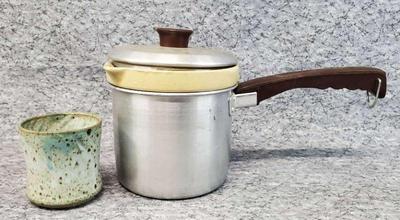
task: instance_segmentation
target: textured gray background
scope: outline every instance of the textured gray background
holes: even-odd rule
[[[303,1],[170,1],[124,1],[120,0],[76,1],[44,1],[0,0],[0,7],[0,158],[0,216],[12,218],[29,218],[52,217],[68,218],[81,217],[193,218],[200,219],[220,218],[327,219],[400,219],[400,102],[398,97],[400,82],[399,72],[400,48],[400,1],[349,0]],[[288,71],[321,67],[365,65],[383,68],[388,73],[388,95],[373,109],[367,109],[365,102],[365,93],[361,91],[335,90],[330,89],[322,91],[307,89],[290,91],[270,99],[257,107],[239,110],[234,113],[234,139],[231,168],[226,184],[214,193],[197,199],[178,201],[162,201],[147,199],[129,193],[117,183],[112,138],[110,91],[106,84],[102,65],[110,48],[121,43],[152,44],[159,42],[153,28],[157,26],[189,27],[195,31],[191,42],[192,46],[225,48],[236,54],[240,62],[242,80]],[[25,167],[15,127],[20,120],[33,115],[61,111],[86,111],[97,112],[104,118],[101,163],[105,189],[94,201],[80,208],[63,211],[51,211],[37,208],[29,203],[24,196]]]

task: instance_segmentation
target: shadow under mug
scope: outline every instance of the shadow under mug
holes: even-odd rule
[[[99,168],[101,125],[101,118],[93,114],[85,113],[59,113],[33,117],[22,122],[19,127],[19,132],[22,138],[22,145],[24,152],[27,171],[27,180],[26,195],[31,202],[39,206],[50,208],[66,208],[80,205],[92,199],[102,189],[102,182]]]

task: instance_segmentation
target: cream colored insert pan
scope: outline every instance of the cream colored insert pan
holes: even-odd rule
[[[120,87],[129,89],[145,91],[162,92],[193,92],[210,91],[222,89],[234,86],[239,80],[239,69],[237,65],[232,67],[220,69],[194,69],[172,68],[142,66],[124,65],[114,66],[110,60],[103,66],[106,72],[107,80],[110,84]]]

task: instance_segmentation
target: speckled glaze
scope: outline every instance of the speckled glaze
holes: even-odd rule
[[[19,129],[22,139],[22,146],[24,151],[27,170],[27,183],[26,194],[30,201],[39,206],[50,208],[66,208],[80,205],[93,198],[102,189],[102,182],[99,170],[100,142],[101,130],[101,119],[95,115],[83,113],[63,113],[40,116],[28,119],[21,123]]]

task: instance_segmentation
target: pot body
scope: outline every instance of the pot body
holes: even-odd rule
[[[193,93],[162,93],[144,92],[113,87],[113,115],[116,161],[119,181],[124,187],[133,192],[144,196],[162,199],[179,199],[195,197],[212,191],[222,185],[227,175],[231,140],[231,121],[229,100],[232,88],[218,91]]]

